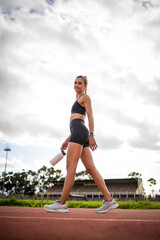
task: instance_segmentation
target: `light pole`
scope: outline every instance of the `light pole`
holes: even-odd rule
[[[6,172],[7,166],[8,152],[11,151],[11,147],[10,149],[8,145],[4,150],[5,152],[6,150],[6,159],[5,166],[4,177],[3,184],[2,193],[2,197],[4,194],[4,190],[5,182]]]

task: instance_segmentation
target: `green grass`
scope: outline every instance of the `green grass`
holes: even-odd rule
[[[144,201],[135,202],[133,201],[129,201],[127,202],[118,202],[119,204],[119,208],[122,209],[160,209],[160,202],[156,202]]]
[[[54,203],[54,201],[48,200],[27,200],[17,199],[14,197],[9,198],[11,199],[0,199],[0,206],[12,206],[31,207],[42,207],[46,204],[50,204]],[[160,202],[141,201],[137,202],[132,201],[128,201],[126,202],[118,202],[119,206],[119,209],[160,209]],[[67,201],[68,207],[71,208],[99,208],[102,204],[102,202],[100,201]]]

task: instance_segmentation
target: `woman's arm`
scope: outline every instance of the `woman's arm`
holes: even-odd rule
[[[92,108],[91,101],[90,97],[87,95],[85,95],[84,101],[84,105],[86,109],[87,117],[88,115],[89,131],[91,133],[93,133],[93,135],[89,135],[89,143],[90,147],[93,151],[98,147],[95,140],[94,135],[94,121]]]
[[[62,150],[66,150],[68,146],[68,145],[71,135],[69,135],[62,145],[60,149]]]

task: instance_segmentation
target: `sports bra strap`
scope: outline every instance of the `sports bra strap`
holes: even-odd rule
[[[79,100],[81,96],[86,95],[84,94],[83,94],[79,96],[76,101],[78,101]]]

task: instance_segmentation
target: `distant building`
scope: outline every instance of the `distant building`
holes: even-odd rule
[[[105,182],[112,196],[113,197],[118,199],[119,200],[143,200],[145,197],[142,180],[141,178],[126,178],[124,179],[105,179]],[[86,179],[88,180],[76,180],[74,185],[69,195],[68,200],[100,200],[104,199],[104,198],[101,192],[95,183],[94,180],[90,180]],[[55,199],[59,199],[61,195],[64,183],[64,181],[57,181],[54,185],[54,186],[47,190],[47,192],[43,194],[44,198]]]

